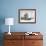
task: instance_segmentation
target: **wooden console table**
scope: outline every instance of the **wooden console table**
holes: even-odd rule
[[[26,32],[11,32],[11,35],[8,35],[6,31],[4,34],[4,46],[43,46],[43,35],[39,32],[35,32],[36,33],[39,35],[25,35]],[[34,33],[34,32],[33,32],[33,33]]]

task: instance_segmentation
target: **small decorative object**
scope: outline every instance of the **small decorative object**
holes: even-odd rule
[[[25,35],[32,35],[32,32],[26,32]]]
[[[30,32],[26,32],[25,35],[39,35],[36,33]]]
[[[36,23],[36,9],[19,9],[19,23]]]
[[[14,23],[14,19],[12,18],[5,18],[5,25],[9,25],[9,30],[8,34],[11,35],[10,30],[10,25],[13,25]]]
[[[27,33],[25,33],[25,35],[30,35]]]

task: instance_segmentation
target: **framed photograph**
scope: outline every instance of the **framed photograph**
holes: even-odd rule
[[[18,13],[19,11],[19,23],[36,23],[36,9],[19,9]]]

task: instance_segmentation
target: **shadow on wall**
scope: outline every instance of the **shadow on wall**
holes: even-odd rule
[[[3,46],[3,34],[5,33],[2,33],[2,26],[5,22],[5,17],[4,16],[0,16],[0,46]]]

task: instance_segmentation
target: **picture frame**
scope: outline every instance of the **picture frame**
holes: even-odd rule
[[[19,20],[18,22],[21,23],[36,23],[36,9],[19,9],[18,12],[19,16],[18,14]]]

